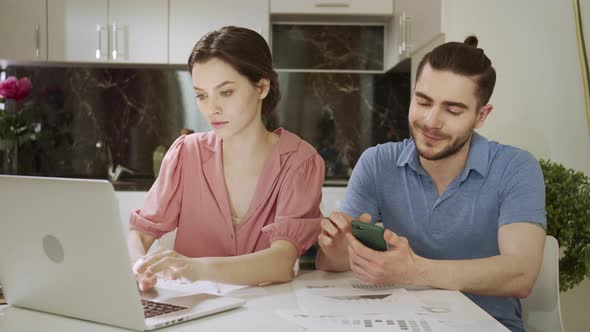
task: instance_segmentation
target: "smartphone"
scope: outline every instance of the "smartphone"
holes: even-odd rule
[[[357,220],[353,220],[351,224],[351,231],[353,236],[366,246],[374,250],[383,251],[388,250],[388,245],[384,239],[384,230],[382,227],[363,222]]]

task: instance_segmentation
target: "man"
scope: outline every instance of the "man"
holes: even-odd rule
[[[471,35],[464,43],[452,42],[441,45],[425,56],[419,65],[409,113],[409,122],[412,138],[403,142],[382,144],[365,151],[353,171],[340,212],[333,212],[330,217],[322,220],[322,231],[318,238],[321,249],[317,257],[317,269],[332,271],[352,270],[360,280],[376,284],[395,283],[424,286],[461,291],[512,331],[523,331],[519,298],[528,296],[537,278],[542,260],[546,228],[544,183],[541,169],[536,159],[528,152],[487,140],[474,131],[482,126],[493,108],[488,102],[494,88],[496,75],[490,61],[481,49],[477,48],[477,39]],[[350,234],[350,220],[358,217],[364,222],[381,221],[386,229],[384,238],[391,248],[388,252],[378,252],[366,247]]]

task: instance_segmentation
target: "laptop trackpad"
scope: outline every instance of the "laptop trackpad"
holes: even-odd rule
[[[147,291],[141,291],[140,294],[142,300],[147,300],[159,302],[169,299],[184,297],[192,294],[185,292],[164,288],[155,287]]]

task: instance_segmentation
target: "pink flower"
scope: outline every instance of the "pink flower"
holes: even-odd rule
[[[12,99],[17,102],[23,99],[29,95],[32,87],[31,81],[27,77],[21,78],[19,81],[15,76],[10,76],[4,81],[0,83],[0,96],[6,99]]]

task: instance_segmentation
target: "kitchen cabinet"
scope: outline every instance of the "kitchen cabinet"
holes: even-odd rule
[[[191,51],[198,40],[206,33],[224,26],[231,25],[249,28],[258,32],[268,41],[269,31],[269,7],[268,0],[218,0],[214,1],[204,0],[170,0],[169,53],[171,64],[186,64]]]
[[[418,1],[412,0],[395,0],[394,5],[394,15],[387,25],[386,42],[386,50],[385,69],[387,70],[408,57],[412,57],[414,53],[432,43],[435,39],[439,39],[441,35],[441,28],[442,6],[441,0]]]
[[[116,194],[119,210],[119,215],[122,227],[124,228],[126,235],[128,235],[129,227],[129,222],[131,211],[137,209],[141,209],[147,196],[147,191],[117,191]],[[320,205],[321,210],[324,215],[328,216],[331,212],[338,211],[345,196],[346,187],[338,187],[324,186],[322,189],[322,199]]]
[[[49,49],[48,60],[62,62],[104,62],[127,63],[159,63],[163,64],[168,62],[168,0],[48,0],[48,37]]]
[[[273,15],[299,15],[306,14],[329,15],[362,15],[391,16],[393,13],[393,0],[299,0],[295,1],[291,0],[270,0],[270,13]]]
[[[435,38],[423,45],[419,48],[413,51],[411,58],[411,66],[410,64],[411,72],[411,87],[415,86],[416,77],[417,69],[419,63],[427,53],[428,53],[436,47],[444,43],[445,43],[445,35],[441,33],[436,36],[439,36]]]
[[[3,0],[0,9],[0,31],[2,31],[2,36],[0,44],[0,59],[20,61],[45,61],[47,58],[47,25],[46,12],[47,14],[46,0]]]

